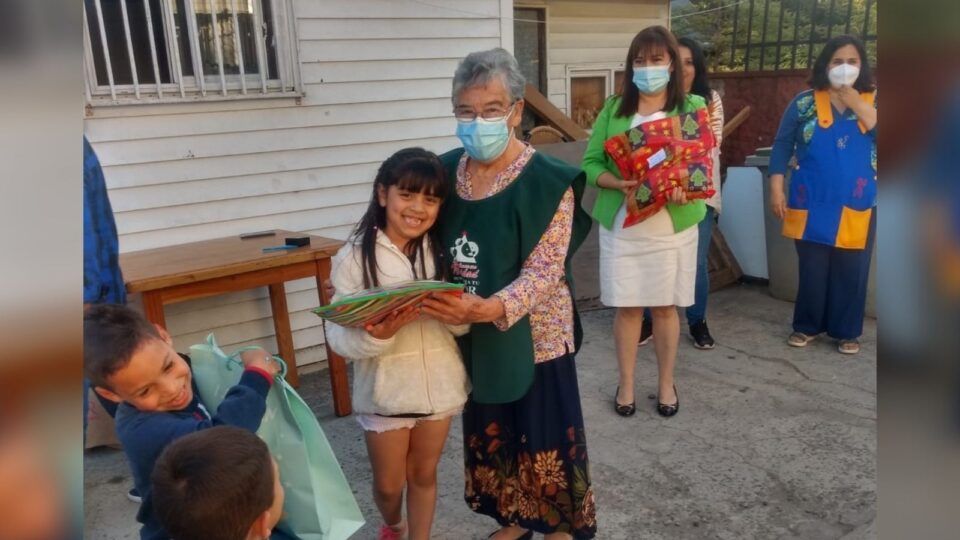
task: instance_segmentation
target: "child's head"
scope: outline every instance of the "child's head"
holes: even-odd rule
[[[366,287],[380,285],[376,273],[376,256],[374,250],[377,230],[382,230],[393,243],[407,254],[420,256],[422,278],[432,278],[438,276],[427,276],[422,244],[422,238],[427,235],[433,248],[437,271],[442,274],[443,270],[440,261],[438,215],[442,204],[448,194],[449,186],[442,163],[436,155],[421,148],[408,148],[399,151],[387,159],[378,170],[370,203],[366,212],[358,224],[354,235],[360,240],[364,263],[364,282]]]
[[[180,540],[214,540],[267,539],[281,517],[284,497],[277,466],[264,442],[254,434],[246,430],[230,426],[218,426],[190,434],[171,443],[157,460],[152,476],[153,505],[158,518],[171,537]]]
[[[172,340],[165,330],[150,323],[136,311],[121,305],[102,304],[89,307],[84,315],[84,370],[94,389],[100,396],[115,402],[126,402],[142,411],[168,411],[184,409],[193,399],[190,368],[172,347]]]

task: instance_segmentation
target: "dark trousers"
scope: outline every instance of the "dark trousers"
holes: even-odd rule
[[[862,250],[845,249],[797,239],[796,246],[799,259],[799,284],[793,322],[793,330],[810,336],[825,332],[833,339],[857,339],[862,332],[870,264],[873,248],[876,224],[876,207],[871,218],[866,248]]]
[[[697,269],[695,281],[695,303],[685,309],[688,323],[691,326],[706,319],[707,300],[710,288],[708,266],[708,257],[714,223],[715,210],[708,204],[706,214],[698,226],[699,232],[697,258]]]

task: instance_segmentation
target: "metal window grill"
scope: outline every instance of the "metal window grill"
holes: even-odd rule
[[[701,13],[678,11],[675,16],[674,29],[678,35],[689,35],[705,44],[712,70],[721,71],[756,71],[810,68],[823,45],[833,36],[841,34],[854,34],[864,41],[871,64],[877,64],[877,0],[716,0],[696,3],[691,8]]]
[[[295,37],[288,0],[84,0],[84,42],[87,100],[93,103],[133,103],[271,96],[287,94],[296,95],[299,83],[294,54]]]

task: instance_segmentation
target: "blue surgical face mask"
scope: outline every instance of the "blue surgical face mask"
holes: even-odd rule
[[[633,81],[640,93],[647,94],[655,94],[659,92],[669,84],[670,76],[669,65],[660,66],[634,67],[633,76]]]
[[[458,122],[456,133],[466,152],[470,157],[481,162],[490,162],[501,156],[506,149],[510,138],[510,131],[507,125],[507,120],[514,109],[512,105],[506,116],[498,120],[486,120],[479,116],[471,122]]]

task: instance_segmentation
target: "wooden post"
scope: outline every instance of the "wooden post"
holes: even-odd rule
[[[344,416],[351,414],[352,410],[350,391],[346,370],[345,360],[332,350],[325,334],[325,345],[329,370],[331,381],[335,415]],[[317,268],[316,279],[320,305],[325,305],[329,303],[324,287],[324,281],[329,280],[331,268],[330,258],[325,258],[317,261]]]
[[[567,138],[572,141],[589,139],[589,133],[581,127],[552,103],[536,88],[528,84],[525,89],[524,101],[526,109],[543,120],[549,125],[559,131]]]
[[[144,314],[147,320],[166,329],[162,297],[159,292],[149,291],[142,292],[142,301]]]
[[[286,300],[285,289],[283,282],[268,285],[276,339],[279,355],[287,364],[286,380],[293,387],[299,386],[299,376],[296,361],[288,308]]]

